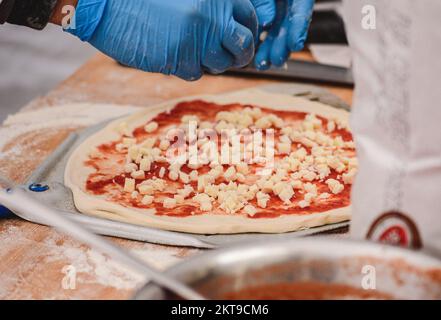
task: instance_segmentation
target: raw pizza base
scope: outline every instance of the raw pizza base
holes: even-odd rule
[[[241,215],[212,215],[208,214],[185,217],[156,216],[153,209],[143,209],[129,208],[106,200],[101,196],[95,196],[87,193],[84,188],[87,177],[95,170],[84,165],[93,147],[105,143],[118,140],[120,136],[116,129],[121,122],[126,122],[131,130],[144,124],[160,113],[172,109],[178,102],[190,101],[198,99],[219,104],[237,103],[244,104],[250,104],[271,109],[314,113],[327,118],[338,118],[344,121],[348,121],[349,113],[343,110],[301,98],[285,95],[268,93],[258,89],[249,89],[216,96],[193,96],[170,101],[151,107],[123,119],[119,119],[112,122],[103,129],[87,139],[73,152],[68,161],[65,171],[65,185],[72,190],[76,207],[80,212],[107,219],[172,231],[201,234],[226,234],[254,232],[259,233],[282,233],[331,224],[349,220],[351,216],[351,207],[349,206],[324,212],[305,215],[283,215],[276,218],[267,218],[251,219]]]

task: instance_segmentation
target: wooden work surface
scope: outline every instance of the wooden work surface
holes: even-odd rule
[[[278,81],[226,76],[206,76],[198,82],[186,82],[173,77],[145,73],[120,66],[112,60],[98,54],[46,96],[34,100],[17,115],[9,119],[4,126],[0,127],[0,140],[6,139],[0,149],[0,174],[5,176],[18,183],[23,182],[29,175],[65,138],[71,132],[79,128],[78,121],[54,126],[45,125],[49,120],[45,119],[45,110],[72,103],[104,103],[145,106],[184,96],[199,94],[213,94],[257,86]],[[87,247],[62,235],[47,227],[29,223],[17,218],[0,220],[0,299],[128,299],[136,288],[143,283],[144,279]],[[118,239],[110,239],[158,268],[163,269],[186,257],[199,253],[200,250],[162,246]],[[352,100],[352,89],[323,86],[350,104]],[[75,273],[75,289],[66,289],[66,285]],[[61,114],[59,119],[66,121],[66,117]],[[25,126],[32,130],[24,130]],[[71,109],[78,105],[72,104]]]

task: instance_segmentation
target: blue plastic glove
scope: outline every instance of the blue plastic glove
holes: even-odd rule
[[[273,65],[280,68],[287,60],[291,52],[303,50],[313,11],[314,0],[251,0],[255,6],[260,21],[267,23],[267,17],[271,16],[274,6],[276,12],[274,20],[270,27],[266,38],[260,45],[255,57],[255,67],[260,70],[265,70],[269,68]],[[266,12],[263,8],[267,8]]]
[[[198,80],[202,75],[204,70],[214,73],[221,73],[232,67],[241,67],[250,63],[255,53],[254,41],[257,37],[258,28],[255,10],[249,0],[83,0],[79,0],[75,16],[75,29],[68,29],[67,31],[88,42],[107,55],[126,65],[150,72],[156,72],[175,75],[186,80]]]
[[[250,0],[253,5],[256,11],[258,19],[259,27],[261,28],[265,28],[272,24],[274,21],[276,14],[276,7],[275,0]]]

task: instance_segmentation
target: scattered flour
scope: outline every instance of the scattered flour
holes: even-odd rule
[[[89,126],[108,120],[132,113],[140,109],[140,107],[122,105],[102,104],[75,103],[58,106],[47,107],[29,111],[24,111],[8,117],[0,128],[0,152],[6,144],[22,134],[43,129],[60,128],[77,128]]]
[[[23,110],[19,113],[8,117],[0,128],[0,175],[16,181],[22,182],[56,147],[67,134],[75,130],[100,123],[101,122],[126,115],[134,112],[140,109],[140,107],[111,104],[73,103],[49,107],[51,106],[47,106],[33,110]],[[16,171],[19,166],[22,170]]]
[[[87,296],[94,297],[94,291],[98,286],[123,290],[133,290],[140,287],[148,280],[146,276],[140,275],[127,267],[111,259],[97,251],[89,248],[56,232],[51,232],[43,239],[36,239],[32,229],[20,227],[20,222],[4,222],[0,230],[0,256],[7,259],[12,256],[20,254],[20,250],[24,251],[26,256],[20,256],[21,262],[19,270],[4,270],[0,278],[0,299],[13,297],[16,292],[20,293],[20,298],[24,298],[23,294],[33,290],[26,288],[30,284],[35,291],[39,281],[33,278],[29,284],[23,283],[29,281],[29,275],[41,277],[41,288],[46,288],[49,283],[57,288],[43,292],[45,298],[54,299],[62,297],[66,292],[61,287],[61,280],[64,276],[61,267],[69,265],[75,266],[77,293],[80,298],[85,292]],[[147,243],[133,242],[129,244],[132,248],[128,251],[158,270],[164,270],[181,261],[186,257],[194,254],[200,251],[195,249],[183,249],[153,245]],[[35,298],[35,296],[30,296],[26,298]]]
[[[108,287],[112,287],[118,289],[132,289],[144,283],[149,279],[145,276],[141,275],[122,264],[113,260],[93,249],[85,249],[85,247],[80,247],[72,246],[72,243],[67,243],[60,246],[55,243],[54,238],[49,238],[44,242],[50,250],[47,255],[47,262],[63,259],[69,261],[75,268],[80,277],[78,278],[80,283],[96,283]],[[129,252],[138,257],[153,267],[159,270],[164,270],[182,260],[175,255],[177,250],[169,249],[161,249],[145,243],[142,248],[131,249]],[[93,277],[81,277],[81,274],[85,274]]]

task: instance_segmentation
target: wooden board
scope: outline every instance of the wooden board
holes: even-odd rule
[[[0,220],[0,298],[1,299],[126,299],[132,295],[137,286],[141,285],[145,280],[89,248],[58,233],[52,229],[13,218],[6,220]],[[75,102],[107,103],[146,106],[179,97],[200,94],[214,94],[272,83],[278,83],[283,81],[227,76],[205,76],[198,82],[186,82],[176,78],[155,74],[150,74],[121,66],[112,60],[100,54],[94,57],[76,72],[47,95],[36,99],[26,106],[21,112],[25,112]],[[0,173],[18,183],[23,182],[26,178],[63,140],[67,135],[78,127],[73,125],[60,128],[43,128],[14,136],[14,123],[1,128],[7,137],[13,137],[0,149]],[[114,242],[160,268],[165,268],[185,258],[199,253],[199,250],[168,247],[112,238]],[[351,105],[352,99],[352,89],[323,86]],[[76,271],[75,289],[65,288],[74,273]],[[306,53],[302,57],[310,58]]]

